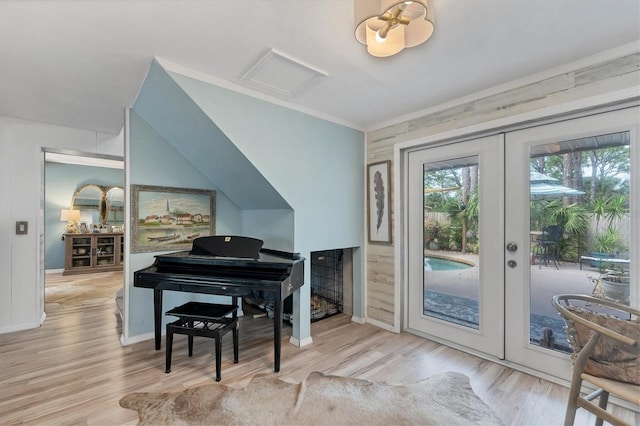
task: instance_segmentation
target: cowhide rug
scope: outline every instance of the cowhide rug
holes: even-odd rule
[[[174,393],[131,393],[119,400],[122,407],[139,411],[140,425],[350,425],[495,425],[503,424],[500,418],[473,393],[467,376],[452,372],[439,374],[418,382],[401,385],[393,385],[352,378],[326,375],[314,371],[299,385],[278,380],[272,373],[256,375],[245,388],[235,389],[218,384],[206,385]]]

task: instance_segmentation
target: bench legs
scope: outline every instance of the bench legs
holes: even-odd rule
[[[172,323],[167,324],[166,329],[166,365],[165,372],[170,374],[171,368],[173,341],[173,337],[174,333],[181,334],[186,334],[188,337],[188,355],[190,358],[193,354],[193,336],[199,336],[213,338],[215,342],[216,382],[221,380],[221,368],[222,338],[226,331],[228,331],[228,326],[215,330],[193,328],[193,321],[188,321],[186,325],[181,319]],[[234,363],[239,363],[239,349],[238,322],[228,324],[232,327],[234,358]]]
[[[220,335],[219,337],[215,339],[215,344],[216,374],[216,381],[220,381],[221,379],[221,347],[221,340]]]
[[[170,373],[171,369],[172,345],[173,347],[173,331],[169,329],[171,328],[167,324],[166,331],[166,364],[165,373]]]
[[[234,328],[233,329],[232,333],[233,337],[234,355],[234,363],[238,363],[239,361],[239,325],[236,323]]]

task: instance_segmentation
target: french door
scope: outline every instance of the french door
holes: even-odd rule
[[[507,260],[527,267],[505,267],[505,277],[506,359],[559,378],[569,379],[571,370],[566,332],[563,323],[549,303],[552,295],[572,293],[594,295],[637,306],[638,286],[637,269],[638,249],[638,126],[640,107],[624,109],[512,132],[506,134],[505,201],[507,206],[525,205],[524,213],[505,215],[505,244],[511,242],[524,249],[506,253]],[[626,293],[603,293],[601,276],[614,265],[619,265],[625,272],[628,281]],[[617,263],[594,264],[580,259],[589,256],[603,236],[615,236],[616,241],[610,240],[611,249],[607,256],[615,257]],[[540,234],[545,227],[562,225],[561,239],[550,248],[541,249]],[[596,214],[600,205],[602,215]]]
[[[407,207],[409,215],[408,250],[409,276],[408,299],[408,328],[441,339],[454,342],[499,358],[503,357],[504,314],[504,286],[502,238],[503,228],[503,193],[500,189],[503,183],[503,135],[496,135],[408,153],[408,198]],[[468,245],[471,250],[460,250],[462,244]],[[473,180],[473,190],[471,184],[464,184],[462,180]],[[432,214],[432,210],[439,210],[438,214]]]
[[[553,294],[572,293],[603,295],[601,284],[602,265],[592,266],[586,259],[602,234],[616,235],[615,265],[623,267],[631,278],[627,294],[615,295],[623,303],[638,304],[639,293],[637,271],[640,236],[638,195],[640,156],[638,152],[638,120],[640,108],[634,107],[446,145],[416,149],[406,154],[406,269],[407,273],[406,326],[408,330],[476,353],[480,352],[558,378],[569,379],[571,368],[564,324],[550,304]],[[618,212],[612,215],[593,214],[599,202],[617,199]],[[550,239],[551,229],[559,230],[555,242]]]

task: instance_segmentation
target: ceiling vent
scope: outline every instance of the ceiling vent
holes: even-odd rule
[[[277,51],[271,48],[255,65],[252,66],[246,74],[242,76],[241,80],[253,88],[279,96],[290,98],[294,98],[322,80],[320,78],[328,76],[328,73],[311,66],[301,61]]]

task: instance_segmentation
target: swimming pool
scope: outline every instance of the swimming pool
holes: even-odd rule
[[[460,260],[457,260],[445,258],[431,256],[427,257],[425,255],[424,260],[424,269],[431,271],[441,271],[458,270],[470,268],[476,265]]]

